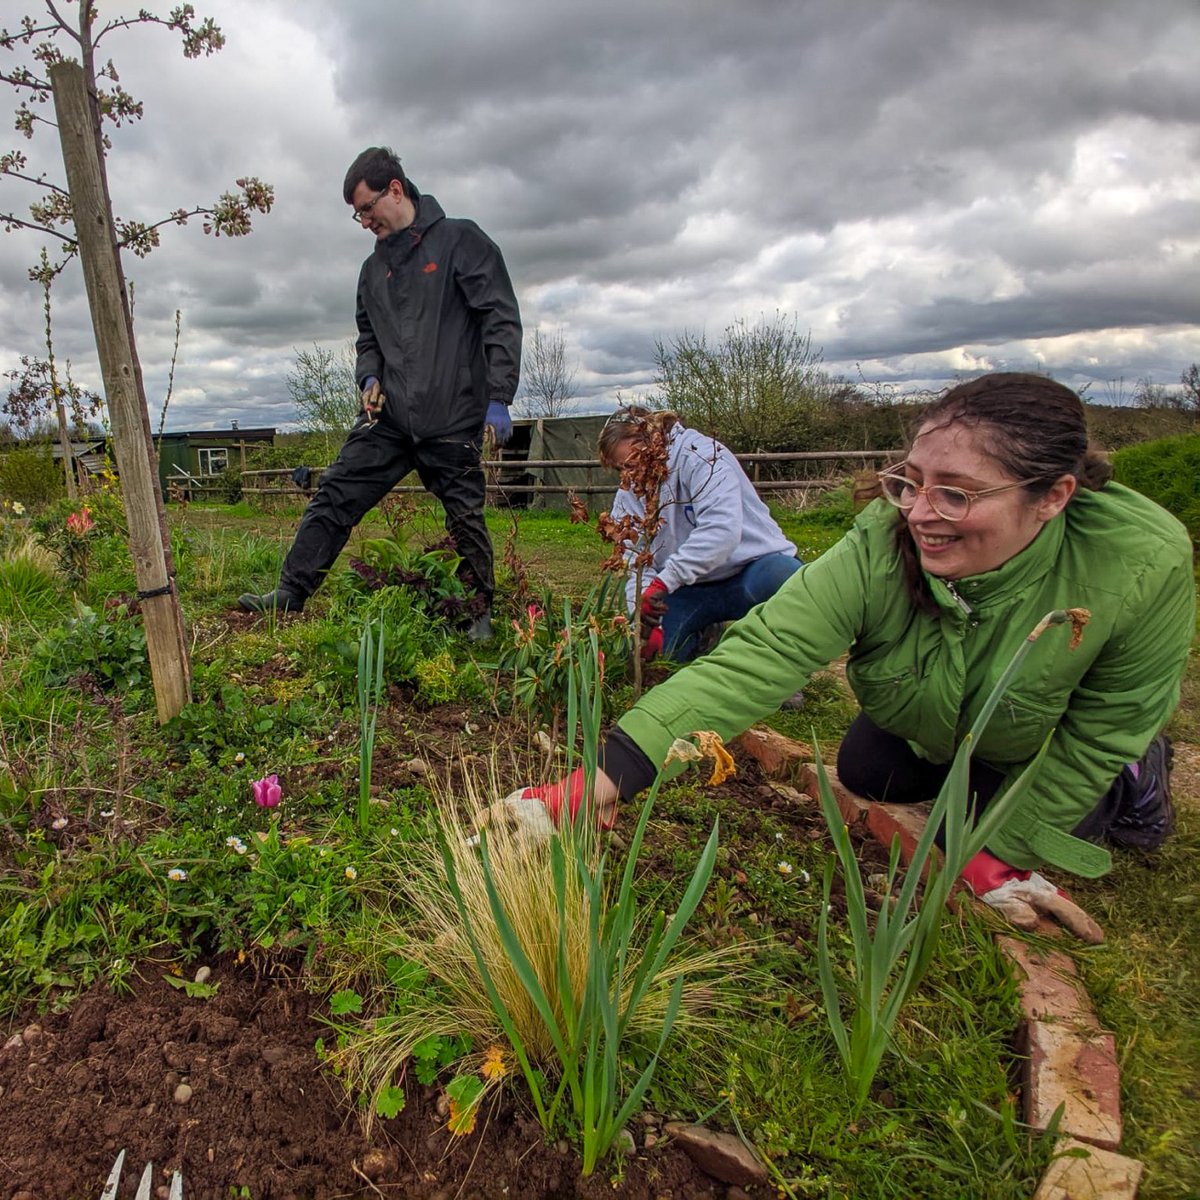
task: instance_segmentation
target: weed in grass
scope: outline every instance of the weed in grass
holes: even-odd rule
[[[379,705],[382,697],[384,682],[385,637],[381,626],[377,642],[369,624],[364,626],[360,640],[357,681],[360,723],[359,788],[357,819],[360,834],[366,834],[370,823],[371,775]]]

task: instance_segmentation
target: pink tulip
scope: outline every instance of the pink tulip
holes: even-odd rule
[[[66,524],[69,531],[79,536],[86,535],[95,525],[87,506],[83,506],[78,513],[73,512],[67,517]]]
[[[271,774],[262,779],[253,781],[251,785],[255,801],[257,805],[270,808],[276,807],[280,803],[282,791],[276,774]]]

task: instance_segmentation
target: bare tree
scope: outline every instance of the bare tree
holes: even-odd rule
[[[522,371],[522,390],[518,408],[524,414],[535,417],[557,417],[563,415],[569,402],[575,395],[576,372],[566,366],[565,345],[561,328],[550,335],[544,337],[540,330],[535,330],[531,342],[527,344]]]
[[[1181,407],[1175,403],[1175,398],[1165,385],[1156,383],[1147,376],[1138,380],[1133,399],[1135,406],[1146,409],[1165,409]]]
[[[339,353],[314,343],[311,350],[296,350],[296,366],[286,377],[287,386],[304,430],[324,434],[328,450],[334,437],[339,443],[348,431],[361,408],[361,397],[355,375],[355,355],[353,343],[347,343]]]
[[[190,664],[153,447],[145,393],[132,326],[131,304],[119,253],[125,247],[141,257],[159,244],[159,226],[203,214],[205,232],[237,237],[249,232],[252,213],[270,211],[273,189],[254,178],[238,180],[239,193],[225,192],[214,205],[176,210],[155,223],[121,221],[113,215],[105,159],[110,144],[104,126],[140,119],[143,107],[121,87],[111,60],[98,65],[98,46],[111,32],[137,25],[161,25],[182,36],[184,57],[208,56],[221,48],[225,38],[210,18],[196,23],[192,4],[179,4],[165,19],[140,8],[135,16],[100,19],[96,0],[78,0],[74,23],[61,16],[56,0],[45,0],[42,18],[22,17],[19,32],[0,31],[0,50],[25,57],[0,75],[21,96],[15,127],[30,139],[39,123],[57,128],[66,173],[66,187],[31,172],[25,155],[17,151],[0,156],[0,176],[33,186],[40,198],[28,206],[29,220],[7,211],[0,214],[4,230],[30,229],[58,239],[66,251],[60,263],[31,276],[41,284],[79,253],[109,405],[117,460],[160,723],[176,715],[190,698]],[[52,99],[54,120],[43,114]],[[112,81],[111,91],[100,80]]]
[[[1200,414],[1200,365],[1194,362],[1181,373],[1180,381],[1183,397],[1183,407],[1195,414]]]

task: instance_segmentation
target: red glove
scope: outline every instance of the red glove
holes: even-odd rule
[[[963,870],[961,878],[973,891],[978,899],[999,912],[1016,927],[1027,930],[1037,930],[1043,917],[1052,917],[1082,940],[1091,944],[1098,944],[1104,941],[1104,932],[1100,926],[1062,891],[1038,873],[1013,867],[982,849],[974,856]]]
[[[539,785],[527,786],[521,793],[522,799],[537,799],[541,801],[555,825],[560,825],[564,798],[567,800],[569,818],[574,821],[584,801],[584,772],[582,767],[578,767],[567,777],[556,782]]]
[[[667,599],[668,593],[666,585],[662,583],[661,579],[656,577],[642,592],[641,603],[642,625],[643,629],[658,629],[667,610]]]
[[[664,642],[663,632],[661,626],[653,629],[644,640],[641,649],[641,655],[644,660],[649,661],[662,654]]]
[[[985,850],[979,850],[962,870],[961,878],[971,889],[975,896],[980,897],[1012,879],[1024,881],[1030,879],[1031,871],[1017,869],[997,858]]]

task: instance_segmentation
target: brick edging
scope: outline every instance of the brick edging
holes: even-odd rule
[[[1120,1108],[1120,1080],[1114,1035],[1102,1028],[1073,960],[1061,951],[1039,948],[1010,933],[996,932],[995,941],[1017,978],[1022,1016],[1016,1046],[1025,1057],[1022,1070],[1024,1119],[1029,1126],[1046,1132],[1058,1114],[1058,1149],[1032,1200],[1133,1200],[1145,1165],[1118,1153],[1123,1130]],[[894,805],[867,801],[844,788],[831,768],[826,773],[845,823],[862,826],[885,847],[899,836],[903,860],[907,866],[927,818],[929,805]],[[772,731],[753,730],[735,741],[735,748],[759,762],[765,773],[775,778],[788,777],[815,803],[819,795],[818,778],[809,747]]]

